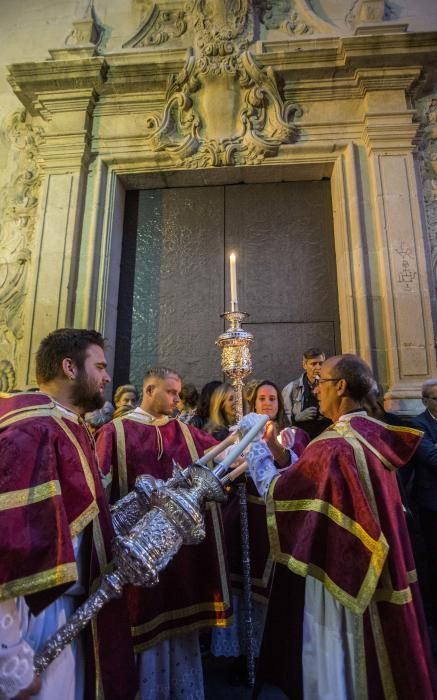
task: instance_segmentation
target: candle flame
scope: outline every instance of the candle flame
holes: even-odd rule
[[[230,255],[230,259],[233,263],[234,262],[236,261],[236,257],[235,253],[231,253]]]

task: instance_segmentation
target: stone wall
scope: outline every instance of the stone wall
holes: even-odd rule
[[[394,406],[413,399],[423,379],[435,373],[434,336],[431,311],[435,294],[428,284],[436,260],[435,79],[437,8],[434,0],[405,0],[397,2],[320,0],[316,13],[306,0],[215,0],[177,0],[155,3],[144,0],[104,0],[49,3],[37,0],[23,4],[2,0],[2,29],[6,40],[0,45],[0,247],[0,389],[33,384],[32,359],[40,338],[53,327],[67,324],[94,325],[110,335],[114,332],[124,194],[125,187],[165,186],[175,170],[199,171],[200,180],[231,182],[237,175],[257,182],[269,163],[276,168],[270,178],[307,179],[331,178],[343,350],[358,352],[371,361]]]

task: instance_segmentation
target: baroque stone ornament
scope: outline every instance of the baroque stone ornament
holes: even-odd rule
[[[140,48],[159,45],[164,43],[174,38],[178,38],[186,32],[187,28],[186,14],[184,9],[164,9],[154,2],[147,16],[142,22],[139,28],[131,38],[123,44],[123,48]]]
[[[421,139],[418,150],[423,184],[423,191],[426,219],[431,251],[432,267],[435,287],[437,293],[437,88],[432,94],[417,101],[416,106],[421,123]]]
[[[39,144],[42,137],[42,130],[33,127],[25,111],[17,111],[5,123],[5,133],[11,145],[12,175],[9,183],[4,186],[0,194],[0,383],[2,392],[14,388],[21,341],[23,337],[23,306],[27,291],[27,283],[33,239],[34,226],[42,175],[36,158]]]
[[[249,0],[222,0],[214,3],[209,0],[192,0],[187,7],[191,14],[195,35],[195,47],[180,74],[172,77],[168,85],[162,117],[149,116],[146,123],[150,144],[154,151],[165,151],[177,165],[194,168],[261,163],[264,158],[275,155],[282,144],[293,142],[296,138],[296,127],[291,123],[300,110],[298,106],[283,101],[272,69],[260,67],[248,47],[253,38],[254,24],[254,7]]]
[[[104,32],[97,19],[94,6],[94,0],[90,0],[88,4],[85,12],[82,18],[72,22],[73,27],[65,41],[65,45],[71,48],[85,48],[96,49]]]

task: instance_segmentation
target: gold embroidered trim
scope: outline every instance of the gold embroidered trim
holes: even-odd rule
[[[221,518],[221,510],[217,503],[211,502],[208,505],[211,515],[212,521],[216,544],[216,548],[218,557],[221,585],[223,596],[224,606],[229,607],[231,603],[230,600],[230,593],[226,566],[224,554],[224,546],[222,537]]]
[[[417,571],[414,569],[407,572],[407,579],[409,583],[416,583],[418,580]]]
[[[127,495],[128,491],[127,466],[126,453],[126,447],[124,427],[122,418],[116,418],[113,422],[116,433],[117,459],[120,499]]]
[[[2,429],[11,425],[16,422],[24,420],[28,418],[43,417],[53,417],[57,410],[54,404],[48,406],[31,408],[28,407],[14,411],[4,415],[0,420],[0,428]]]
[[[182,432],[185,439],[186,444],[190,454],[190,457],[193,463],[199,458],[199,455],[193,439],[193,437],[187,425],[181,421],[177,421],[180,427]]]
[[[96,501],[92,501],[88,507],[70,524],[69,528],[71,537],[76,536],[81,533],[90,522],[96,517],[99,512],[99,508]]]
[[[138,412],[133,411],[127,415],[121,416],[116,420],[131,420],[145,425],[162,427],[172,420],[176,420],[166,416],[161,418],[154,418],[150,419],[148,415],[144,415]]]
[[[80,533],[95,517],[99,511],[96,501],[96,495],[94,478],[87,460],[81,446],[76,437],[62,418],[53,415],[53,419],[65,433],[74,446],[78,454],[84,476],[88,487],[91,493],[93,499],[89,506],[70,524],[70,533],[72,537]]]
[[[76,581],[78,577],[76,563],[69,563],[60,565],[42,572],[10,581],[0,585],[0,600],[15,597],[26,595],[58,586],[62,584]]]
[[[366,656],[364,636],[364,621],[362,615],[353,615],[353,623],[355,643],[355,650],[356,652],[354,660],[355,673],[354,676],[355,687],[354,689],[357,700],[368,700],[368,692],[367,673]]]
[[[384,695],[387,700],[394,700],[398,697],[387,650],[377,604],[372,601],[369,606],[369,611],[372,630],[375,645],[376,653]]]
[[[96,517],[93,522],[93,541],[95,548],[99,564],[100,574],[103,575],[107,568],[108,563],[107,560],[106,553],[103,536],[99,519],[100,518]]]
[[[163,613],[156,617],[151,621],[135,627],[131,627],[131,632],[134,637],[151,631],[165,622],[178,620],[186,616],[190,616],[202,612],[225,612],[230,607],[223,602],[209,602],[211,603],[196,604],[183,608]],[[202,625],[206,625],[204,621]]]
[[[230,627],[234,621],[234,617],[231,616],[227,618],[214,621],[214,624],[208,623],[208,621],[202,620],[180,628],[174,628],[162,632],[158,635],[148,642],[145,642],[141,644],[134,644],[134,649],[135,653],[140,653],[153,647],[157,644],[168,639],[201,629],[206,627],[205,626],[225,628]]]
[[[95,700],[104,700],[104,692],[102,682],[101,669],[99,651],[99,645],[100,647],[99,639],[97,623],[95,616],[91,621],[92,636],[93,648],[95,664]]]
[[[253,504],[265,506],[265,502],[263,498],[254,495],[248,494],[247,497],[247,502],[253,503]]]
[[[296,559],[292,556],[281,552],[280,543],[276,520],[275,503],[270,494],[267,503],[267,522],[272,554],[275,560],[285,565],[296,574],[303,576],[310,575],[322,582],[328,591],[343,605],[355,613],[362,614],[368,605],[376,588],[381,572],[381,568],[388,551],[388,546],[382,533],[377,542],[369,538],[374,544],[374,548],[367,572],[357,596],[353,596],[341,588],[330,578],[326,572],[316,565],[303,562]]]
[[[411,590],[408,586],[408,588],[395,590],[396,589],[377,589],[374,594],[373,600],[378,601],[388,602],[393,604],[402,605],[412,602],[412,595]]]
[[[61,491],[60,485],[58,480],[52,480],[27,489],[21,489],[0,494],[0,511],[10,510],[15,508],[33,504],[60,495]]]
[[[331,504],[319,499],[303,499],[291,501],[275,501],[275,512],[294,512],[301,511],[321,513],[341,527],[359,539],[362,543],[372,554],[372,564],[376,571],[381,572],[386,557],[388,552],[388,545],[383,534],[377,541],[373,538],[365,531],[361,525],[347,516]]]
[[[269,552],[266,562],[264,570],[261,578],[256,578],[251,576],[251,584],[255,586],[266,587],[269,582],[274,564],[274,560]],[[243,575],[237,574],[231,574],[231,581],[244,582],[244,578]]]

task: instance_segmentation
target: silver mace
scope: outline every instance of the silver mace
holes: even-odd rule
[[[212,471],[206,465],[206,459],[202,459],[184,470],[178,470],[170,480],[164,482],[149,475],[138,477],[134,490],[116,504],[111,512],[116,536],[112,546],[114,570],[104,576],[99,587],[69,619],[36,653],[34,659],[34,669],[37,674],[43,673],[48,666],[97,614],[107,602],[122,595],[123,588],[127,583],[148,587],[156,585],[159,580],[159,572],[167,566],[183,544],[196,544],[205,538],[205,526],[202,512],[205,501],[212,500],[219,502],[226,500],[226,492],[224,487],[230,478],[226,471],[254,437],[262,430],[267,420],[265,416],[255,416],[251,423],[246,416],[243,439],[229,451],[225,459]],[[214,454],[224,447],[222,443],[214,449]]]
[[[241,323],[249,314],[238,311],[234,302],[232,311],[221,314],[228,322],[230,327],[218,337],[216,344],[222,348],[221,362],[223,371],[230,381],[234,389],[234,404],[236,421],[240,421],[243,416],[243,380],[253,371],[249,346],[253,341],[253,335],[241,328]],[[255,661],[252,610],[251,585],[251,571],[246,483],[242,482],[237,485],[239,499],[243,577],[243,598],[245,619],[247,668],[248,678],[248,684],[253,688],[255,680]]]

